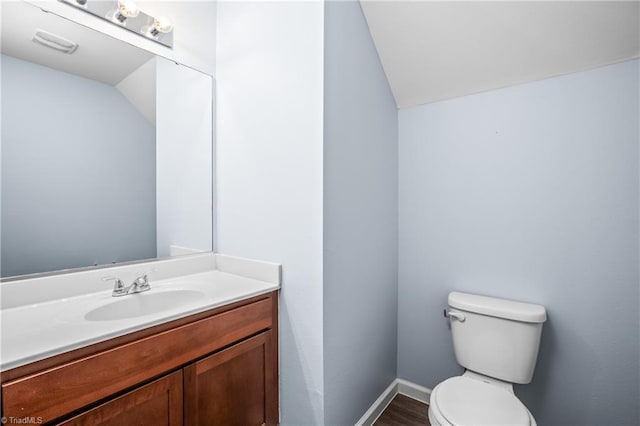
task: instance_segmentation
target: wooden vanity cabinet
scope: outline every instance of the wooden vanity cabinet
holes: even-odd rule
[[[277,291],[246,300],[157,326],[10,370],[2,372],[2,416],[17,419],[26,418],[41,419],[45,424],[72,425],[188,425],[253,426],[278,424]]]

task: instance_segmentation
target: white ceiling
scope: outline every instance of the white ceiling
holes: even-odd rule
[[[583,70],[640,56],[640,2],[586,1],[463,2],[455,1],[393,1],[361,0],[363,10],[398,107],[407,107],[470,94]]]
[[[114,86],[155,55],[146,51],[50,13],[45,13],[39,8],[24,2],[9,2],[3,1],[1,31],[2,53],[10,56],[95,80]],[[65,54],[43,46],[32,41],[36,29],[42,29],[78,43],[78,48],[73,54]]]

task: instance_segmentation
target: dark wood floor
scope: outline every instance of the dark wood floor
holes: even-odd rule
[[[428,405],[398,393],[393,400],[374,424],[374,426],[430,426],[427,413]]]

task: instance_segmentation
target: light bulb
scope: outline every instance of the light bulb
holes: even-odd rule
[[[133,1],[127,0],[118,0],[118,9],[119,13],[128,18],[132,18],[137,17],[140,12],[137,6]]]
[[[138,16],[140,12],[137,6],[133,1],[129,0],[118,0],[118,8],[114,16],[115,20],[122,23],[128,18],[134,18]]]
[[[158,18],[154,18],[154,22],[152,26],[148,29],[147,36],[155,38],[161,33],[170,33],[173,29],[173,25],[170,19],[163,16]]]
[[[172,31],[173,29],[173,25],[170,19],[166,17],[162,16],[158,18],[155,18],[153,27],[157,32],[162,33],[168,33]]]

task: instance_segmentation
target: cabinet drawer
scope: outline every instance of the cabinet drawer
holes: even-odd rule
[[[59,424],[59,426],[144,426],[148,425],[161,426],[183,426],[183,399],[182,370],[159,379],[85,412]]]
[[[272,299],[266,299],[206,318],[77,360],[2,384],[3,417],[41,417],[47,422],[136,385],[187,363],[272,326]]]

